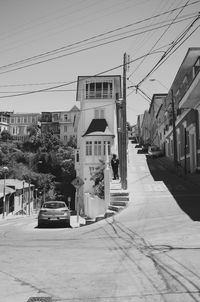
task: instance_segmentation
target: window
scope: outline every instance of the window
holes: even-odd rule
[[[102,99],[112,98],[112,82],[108,81],[109,82],[105,82],[87,83],[86,86],[86,99],[88,99],[95,98],[93,99],[104,98]]]
[[[69,120],[68,119],[68,115],[66,113],[64,116],[65,121]]]
[[[98,156],[101,155],[101,141],[95,141],[94,144],[94,155]]]
[[[193,78],[196,76],[200,69],[200,57],[199,57],[193,67]]]
[[[64,128],[64,132],[67,132],[67,126],[65,124]]]
[[[27,123],[27,117],[24,117],[24,123]]]
[[[104,149],[103,154],[106,155],[106,142],[108,146],[108,155],[112,154],[111,153],[111,148],[110,141],[104,141]]]
[[[92,141],[86,141],[86,156],[91,156],[92,154]]]
[[[89,167],[90,173],[91,177],[95,171],[96,168],[94,167]]]
[[[54,117],[54,121],[58,121],[59,117],[58,118],[58,114],[54,114],[53,119]]]
[[[95,109],[95,119],[104,119],[105,117],[105,110],[101,108],[97,108],[99,109]]]
[[[64,141],[67,142],[67,135],[64,135]]]

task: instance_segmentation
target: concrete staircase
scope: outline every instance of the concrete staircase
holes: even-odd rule
[[[118,191],[111,191],[110,200],[109,210],[113,212],[113,214],[119,212],[126,207],[129,201],[129,192],[120,190]]]

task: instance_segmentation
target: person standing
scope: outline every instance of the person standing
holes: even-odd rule
[[[116,155],[117,154],[113,154],[113,156],[111,160],[111,165],[113,173],[113,177],[114,181],[115,179],[119,179],[118,170],[119,164],[119,160]]]

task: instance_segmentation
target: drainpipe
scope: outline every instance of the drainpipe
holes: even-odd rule
[[[172,121],[173,131],[173,135],[174,151],[174,165],[176,169],[177,167],[177,138],[176,133],[175,118],[174,100],[173,94],[173,90],[171,88],[171,97],[172,113]]]

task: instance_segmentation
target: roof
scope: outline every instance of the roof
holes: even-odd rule
[[[171,89],[176,90],[178,86],[179,87],[180,87],[180,83],[182,83],[183,79],[189,68],[190,68],[193,66],[200,55],[200,47],[193,47],[189,48],[183,60],[177,73],[169,91],[170,94]]]
[[[111,136],[115,134],[111,133],[108,127],[107,121],[104,119],[93,119],[90,124],[87,130],[83,135],[82,137],[90,135],[91,136],[99,136],[106,135]]]
[[[5,195],[11,194],[15,192],[15,190],[11,188],[7,187],[5,187]],[[1,183],[0,186],[0,197],[1,199],[4,195],[4,192],[3,194],[4,190],[4,187]]]
[[[149,113],[150,113],[153,106],[154,103],[155,105],[155,102],[159,100],[160,104],[160,105],[157,104],[156,106],[158,111],[159,107],[157,106],[160,106],[165,98],[166,98],[168,94],[166,93],[156,93],[158,94],[153,94],[149,109]]]
[[[71,109],[70,111],[69,109],[69,112],[74,111],[80,111],[80,110],[75,104]]]
[[[10,187],[15,187],[15,190],[20,189],[22,189],[23,187],[23,182],[22,180],[14,179],[6,179],[6,182],[5,180],[6,187],[12,186]],[[4,184],[4,179],[0,179],[0,189]],[[29,184],[28,183],[24,181],[24,188],[27,188],[29,187]],[[31,184],[30,185],[32,187],[35,185]]]

